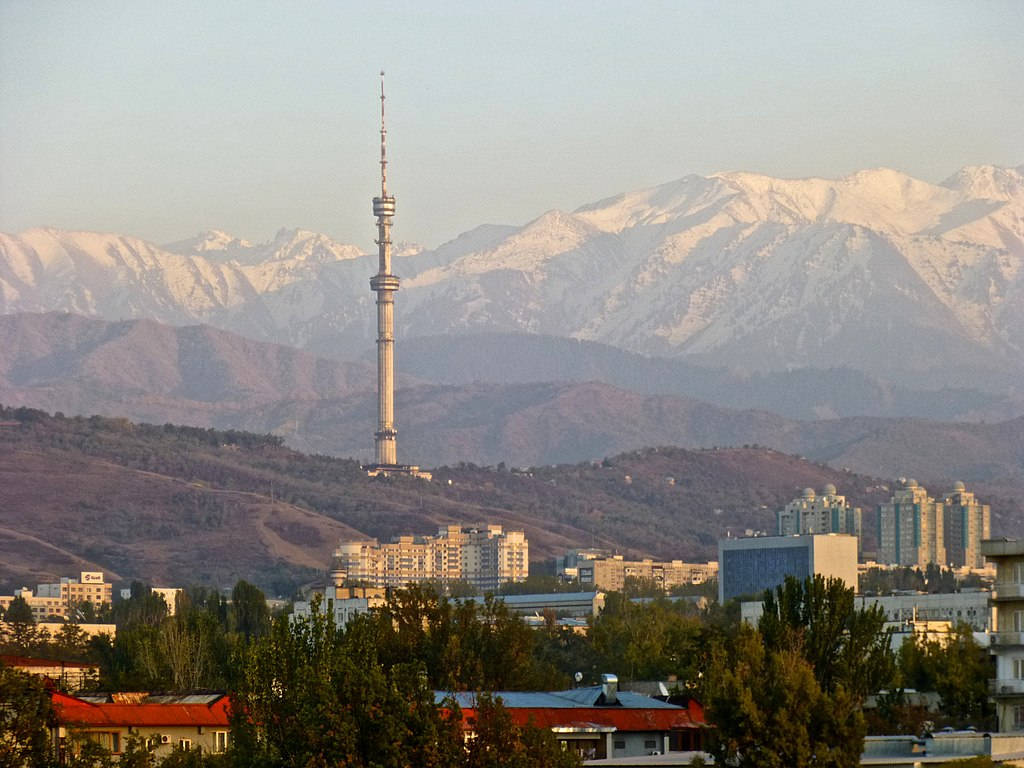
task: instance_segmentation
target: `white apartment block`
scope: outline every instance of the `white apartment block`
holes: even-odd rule
[[[345,627],[357,616],[382,607],[386,604],[386,589],[374,587],[343,587],[331,584],[327,589],[327,595],[323,596],[320,605],[320,610],[329,613],[336,627]],[[310,601],[295,601],[293,608],[293,618],[308,618],[312,616],[314,603]]]
[[[435,581],[443,584],[463,580],[483,591],[495,590],[504,582],[525,580],[528,575],[528,542],[523,531],[504,531],[500,525],[490,525],[485,528],[464,528],[455,524],[439,530],[436,536],[401,536],[381,545],[376,539],[341,543],[335,553],[334,571],[346,578],[375,587],[403,587],[412,583]]]
[[[839,533],[857,536],[859,552],[862,533],[862,510],[858,507],[853,507],[843,495],[839,495],[835,485],[826,484],[819,496],[812,487],[804,489],[800,497],[793,500],[777,513],[777,534],[781,536],[804,534],[818,534]]]
[[[930,563],[941,565],[948,564],[944,532],[945,526],[943,503],[928,496],[926,489],[920,486],[912,479],[906,479],[895,491],[889,502],[878,506],[878,519],[879,541],[878,560],[883,563],[924,568]]]
[[[995,700],[999,731],[1024,731],[1024,541],[1015,539],[995,539],[982,542],[981,549],[984,556],[996,563],[997,575],[992,598],[995,627],[991,649],[996,658],[996,674],[992,684],[992,693]]]

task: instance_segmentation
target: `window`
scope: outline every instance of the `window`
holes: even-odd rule
[[[1020,680],[1024,679],[1024,658],[1017,658],[1013,660],[1013,678]]]
[[[228,739],[228,731],[213,731],[214,752],[221,753],[227,751]]]
[[[655,749],[657,746],[657,741],[653,739],[646,739],[644,743],[644,749]]]
[[[623,750],[626,748],[626,744],[625,740],[614,740],[614,749],[619,750]]]
[[[182,750],[189,751],[192,747],[192,743],[191,739],[181,738],[178,743],[178,747]]]
[[[1019,730],[1024,729],[1024,705],[1018,704],[1013,707],[1013,726],[1014,730]]]
[[[77,734],[74,739],[79,745],[85,742],[91,742],[98,745],[113,754],[120,753],[120,736],[119,732],[87,732],[85,733]]]

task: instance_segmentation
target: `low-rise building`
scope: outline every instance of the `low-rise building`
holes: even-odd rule
[[[586,760],[647,756],[702,749],[706,724],[702,707],[693,699],[684,707],[633,693],[619,691],[617,677],[605,674],[601,685],[554,692],[495,692],[514,723],[520,726],[532,725],[550,729],[565,749],[575,752]],[[472,738],[476,723],[476,694],[469,692],[454,693],[437,692],[434,700],[441,706],[447,697],[454,696],[462,712],[463,728],[467,738]]]
[[[35,657],[4,655],[0,657],[0,665],[51,680],[63,690],[76,691],[96,682],[99,678],[99,667],[94,664],[64,661]]]
[[[809,534],[805,535],[720,539],[719,544],[719,603],[737,597],[758,595],[783,583],[788,575],[801,580],[817,575],[827,578],[840,578],[847,586],[857,589],[857,537],[846,534]]]
[[[350,587],[332,586],[327,588],[327,595],[320,597],[321,610],[325,610],[332,618],[335,626],[344,627],[357,616],[383,606],[386,602],[386,590],[378,587]],[[293,608],[293,618],[309,618],[312,614],[315,603],[311,601],[295,601]]]
[[[654,583],[665,592],[677,586],[701,584],[718,577],[718,563],[714,561],[699,563],[688,563],[681,560],[657,561],[651,559],[627,560],[620,555],[609,557],[580,559],[576,566],[577,577],[582,584],[592,584],[598,589],[606,591],[623,591],[628,578]]]
[[[916,632],[938,632],[941,628],[933,623],[940,622],[945,628],[951,628],[961,622],[969,625],[973,631],[983,633],[991,630],[991,619],[989,605],[990,594],[986,589],[953,593],[917,593],[874,596],[856,595],[855,607],[860,610],[877,606],[883,610],[887,622],[896,629],[904,628]],[[741,619],[755,625],[760,618],[763,605],[761,601],[746,601],[741,604]]]
[[[519,615],[542,617],[547,614],[557,619],[570,618],[585,618],[598,616],[604,607],[605,594],[600,591],[581,592],[549,593],[508,595],[494,595],[493,600],[502,602],[510,611]],[[461,601],[472,600],[480,605],[486,600],[485,596],[474,596],[467,598],[456,598]]]
[[[78,754],[85,743],[96,743],[118,756],[123,752],[129,737],[142,739],[155,745],[157,760],[163,759],[175,748],[193,749],[198,748],[204,752],[217,753],[226,751],[229,743],[229,719],[230,701],[224,693],[151,695],[143,693],[108,694],[77,697],[54,693],[52,699],[57,722],[53,740],[65,763],[69,755]]]

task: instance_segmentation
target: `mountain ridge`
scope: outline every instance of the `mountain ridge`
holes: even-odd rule
[[[750,372],[844,365],[893,381],[910,372],[953,387],[984,380],[989,371],[1003,380],[1024,377],[1024,176],[1019,168],[975,166],[958,170],[940,186],[888,169],[861,171],[840,179],[781,179],[739,172],[687,177],[655,187],[617,195],[567,212],[548,211],[522,227],[483,226],[431,251],[410,245],[394,255],[404,285],[396,307],[400,340],[426,334],[505,332],[545,334],[595,341],[650,355],[680,357],[702,365],[740,367]],[[0,235],[0,312],[67,310],[113,319],[147,317],[176,325],[205,323],[253,337],[353,358],[373,342],[373,307],[366,280],[375,270],[374,255],[305,230],[282,230],[270,243],[252,244],[218,231],[161,247],[123,236],[31,230],[19,236]]]

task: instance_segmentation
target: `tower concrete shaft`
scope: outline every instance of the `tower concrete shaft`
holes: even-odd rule
[[[384,108],[385,98],[382,71],[381,88],[381,159],[381,195],[373,198],[373,212],[377,219],[378,235],[376,241],[379,253],[378,273],[370,278],[370,286],[377,296],[376,302],[377,308],[378,424],[375,436],[375,460],[377,465],[397,465],[396,432],[394,422],[394,296],[399,288],[399,278],[391,273],[391,246],[390,231],[395,209],[395,198],[388,195],[386,185],[386,130],[384,118]]]

